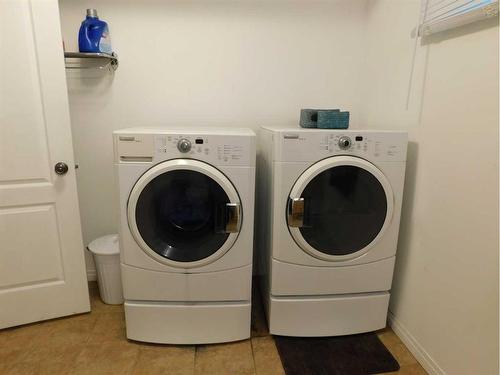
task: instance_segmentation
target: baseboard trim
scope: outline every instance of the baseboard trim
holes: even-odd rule
[[[388,320],[389,324],[394,332],[401,340],[415,357],[425,370],[431,375],[446,375],[446,373],[436,362],[416,339],[409,331],[394,315],[390,310],[388,313]]]
[[[90,281],[96,281],[97,279],[97,274],[95,269],[87,269],[87,280]]]

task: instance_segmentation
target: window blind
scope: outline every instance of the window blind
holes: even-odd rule
[[[499,8],[499,0],[422,0],[422,11],[418,33],[419,36],[426,36],[431,34],[467,24],[486,18],[497,16]]]

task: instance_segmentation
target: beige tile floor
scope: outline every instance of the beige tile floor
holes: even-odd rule
[[[189,346],[155,345],[128,341],[125,336],[125,328],[124,315],[122,306],[112,306],[103,304],[99,299],[96,285],[92,282],[90,286],[92,309],[91,313],[53,320],[0,331],[0,375],[61,374],[166,374],[173,375],[196,374],[210,375],[239,374],[275,375],[284,373],[273,339],[268,333],[260,305],[256,304],[252,325],[252,339],[226,344]],[[401,365],[401,371],[392,374],[419,375],[426,373],[396,335],[389,329],[384,329],[377,334]]]

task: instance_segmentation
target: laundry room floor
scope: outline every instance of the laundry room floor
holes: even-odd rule
[[[269,375],[285,374],[273,339],[268,333],[261,303],[255,303],[252,319],[252,339],[228,344],[182,346],[145,344],[126,340],[123,307],[107,305],[101,302],[96,283],[90,283],[92,313],[57,319],[10,329],[0,330],[0,375],[59,374],[167,374],[171,375],[198,374],[203,375],[246,374]],[[416,375],[427,374],[391,329],[387,328],[378,332],[378,336],[401,365],[400,371],[392,374]]]

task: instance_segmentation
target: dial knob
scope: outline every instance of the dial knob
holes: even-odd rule
[[[346,136],[341,136],[338,142],[338,144],[340,149],[345,150],[349,149],[351,145],[352,142],[350,138]]]
[[[190,151],[191,149],[191,142],[187,139],[180,139],[177,145],[178,150],[183,153],[186,153]]]

